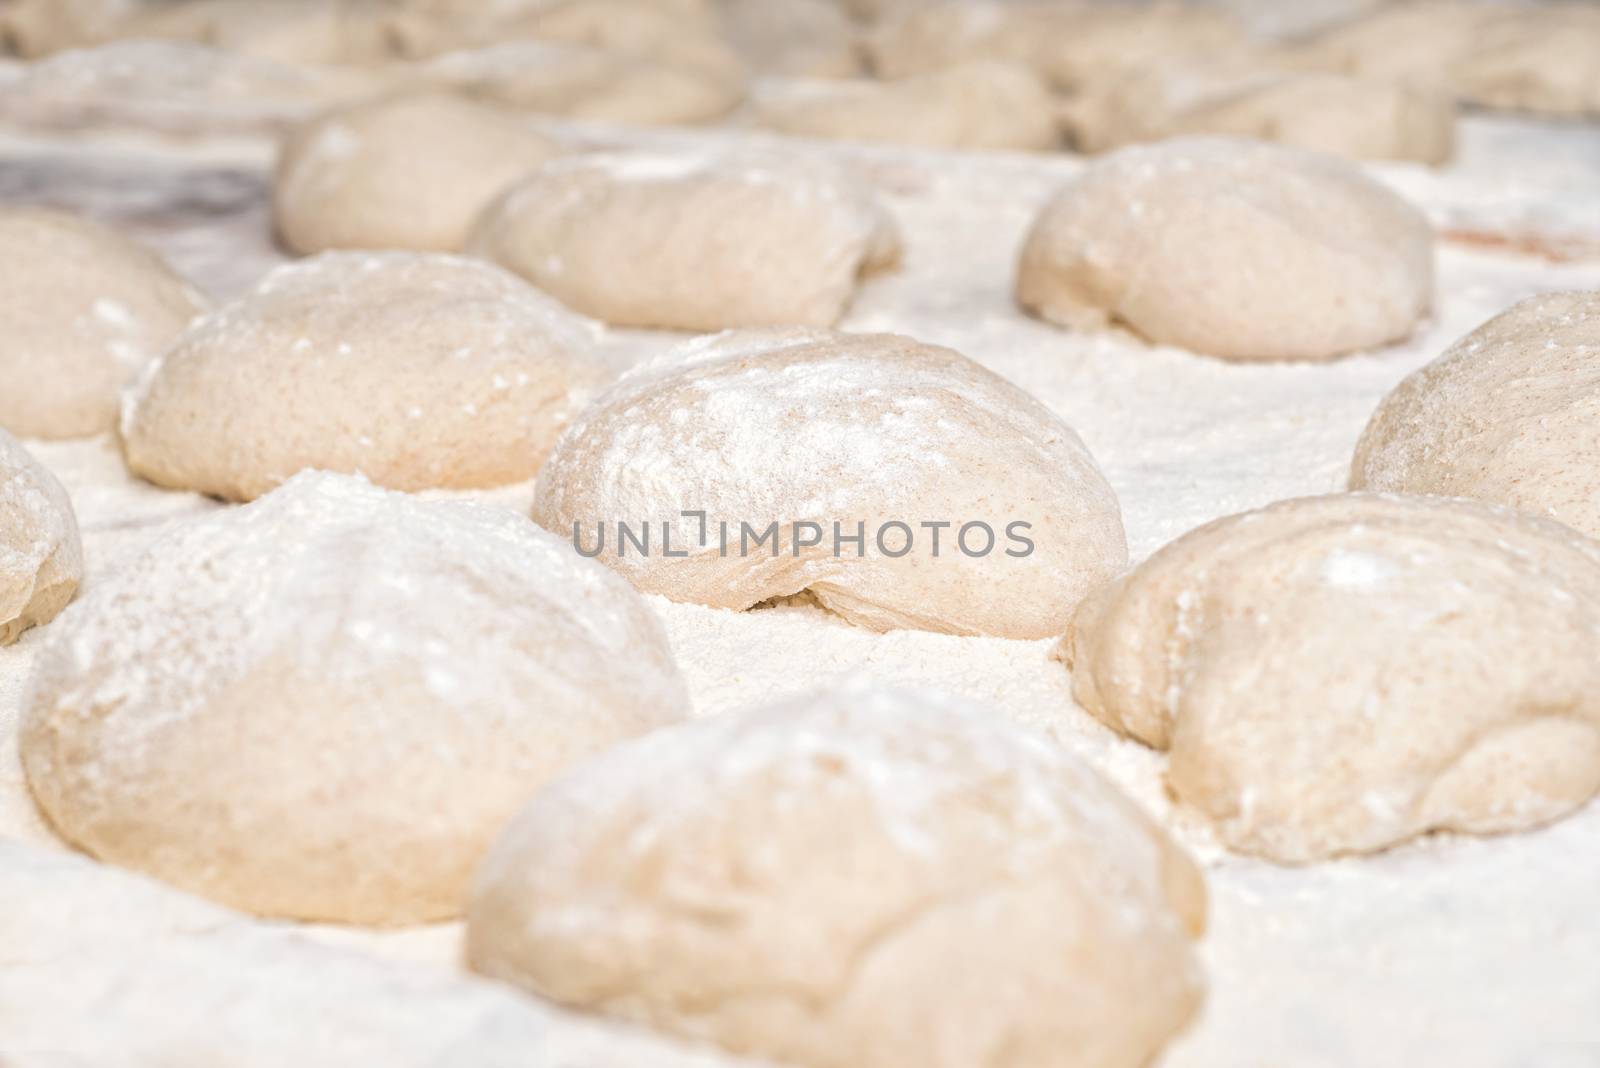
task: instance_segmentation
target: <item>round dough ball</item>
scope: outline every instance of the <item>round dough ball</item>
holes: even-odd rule
[[[820,604],[853,622],[879,630],[910,628],[958,634],[1040,639],[1061,633],[1079,599],[1126,566],[1126,546],[1117,499],[1074,430],[1025,392],[954,351],[895,336],[790,330],[735,333],[700,340],[630,374],[583,412],[558,445],[537,482],[533,517],[650,592],[734,611],[807,590]],[[642,555],[619,533],[617,522],[653,527],[653,552]],[[765,545],[755,540],[776,523]]]
[[[1410,0],[1404,3],[1382,5],[1362,16],[1334,26],[1306,41],[1299,51],[1306,65],[1356,75],[1397,79],[1451,86],[1448,69],[1462,56],[1470,52],[1486,24],[1497,15],[1496,6],[1472,0]]]
[[[454,90],[539,113],[597,122],[648,125],[700,123],[720,118],[735,108],[744,98],[744,80],[650,57],[576,44],[523,40],[452,52],[421,66],[415,76],[421,83]]]
[[[859,276],[891,266],[901,253],[897,227],[869,191],[838,173],[788,157],[738,156],[707,158],[640,155],[573,156],[550,163],[511,190],[481,220],[470,250],[511,268],[578,311],[620,326],[703,331],[784,324],[828,326],[838,321],[853,296]]]
[[[1214,822],[1221,838],[1235,849],[1289,863],[1378,850],[1436,829],[1484,833],[1527,829],[1574,811],[1600,789],[1600,547],[1557,523],[1465,501],[1356,494],[1294,500],[1218,521],[1187,534],[1083,603],[1061,648],[1078,702],[1103,722],[1172,754],[1167,779],[1179,798]]]
[[[805,79],[759,83],[752,98],[758,124],[788,134],[964,149],[1044,150],[1059,147],[1060,135],[1056,120],[1057,105],[1047,86],[1026,66],[994,61],[978,61],[894,81]]]
[[[415,923],[454,917],[462,908],[470,872],[491,839],[534,790],[565,766],[621,740],[684,717],[688,700],[659,623],[628,585],[511,511],[459,502],[429,502],[375,488],[354,477],[315,472],[300,475],[261,501],[180,525],[92,592],[56,628],[39,656],[19,735],[22,760],[35,799],[58,833],[86,852],[235,908],[261,915],[365,924]]]
[[[381,485],[405,490],[490,487],[532,479],[567,421],[604,376],[588,356],[593,326],[494,265],[443,254],[330,252],[275,269],[254,292],[202,319],[179,339],[127,395],[121,435],[129,469],[154,483],[234,500],[252,500],[306,467],[360,473]]]
[[[1433,284],[1433,232],[1422,212],[1344,160],[1280,146],[1229,138],[1186,138],[1121,150],[1097,161],[1044,208],[1025,241],[1017,281],[1017,298],[1024,308],[1052,322],[1079,329],[1101,329],[1111,323],[1124,324],[1151,341],[1235,360],[1319,360],[1404,339],[1430,308]]]
[[[0,11],[0,41],[5,49],[30,60],[65,50],[85,47],[105,40],[127,16],[141,6],[141,0],[10,0]]]
[[[281,144],[273,192],[276,231],[290,248],[303,254],[335,248],[390,248],[457,252],[465,246],[476,218],[486,206],[528,172],[562,153],[562,149],[514,114],[498,107],[435,92],[420,92],[372,100],[321,115],[291,132]]]
[[[72,600],[83,578],[83,555],[77,523],[69,496],[58,480],[5,431],[0,428],[0,647],[14,642],[28,628],[49,622]]]
[[[468,911],[467,956],[471,967],[556,1001],[805,1068],[902,1068],[915,1065],[1130,1068],[1147,1065],[1199,1007],[1203,984],[1190,940],[1204,929],[1205,887],[1193,863],[1125,797],[1057,745],[972,706],[933,696],[850,688],[668,729],[600,755],[537,794],[490,850],[475,880]]]
[[[1070,121],[1077,147],[1090,153],[1178,136],[1216,134],[1256,138],[1357,159],[1408,160],[1436,165],[1448,161],[1454,152],[1456,109],[1453,99],[1442,91],[1402,83],[1329,74],[1295,73],[1251,61],[1142,70],[1109,82],[1106,87],[1073,103]]]
[[[864,41],[874,71],[882,78],[898,79],[975,61],[1002,61],[1043,69],[1042,53],[1055,41],[1068,11],[1043,4],[965,0],[905,6],[879,21]]]
[[[206,300],[154,254],[110,228],[72,215],[41,209],[9,208],[0,212],[0,382],[27,384],[27,388],[0,388],[0,426],[21,437],[58,439],[98,434],[114,426],[120,388],[206,308]]]
[[[1526,299],[1466,336],[1435,361],[1409,376],[1381,402],[1358,443],[1351,471],[1351,487],[1474,498],[1552,517],[1590,536],[1600,538],[1600,476],[1592,463],[1600,448],[1600,374],[1594,363],[1600,352],[1600,292],[1552,293]]]
[[[390,27],[398,14],[380,0],[191,0],[175,3],[154,3],[135,11],[115,28],[118,37],[193,41],[229,51],[289,64],[360,64],[384,62],[397,51]]]
[[[1453,64],[1449,76],[1464,99],[1480,106],[1560,116],[1600,116],[1600,11],[1587,4],[1553,4],[1500,13],[1481,30],[1471,49]]]

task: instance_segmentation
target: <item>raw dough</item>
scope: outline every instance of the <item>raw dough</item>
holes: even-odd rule
[[[496,266],[463,257],[409,252],[331,252],[275,269],[252,293],[204,318],[180,338],[128,394],[122,421],[123,448],[131,471],[153,482],[234,500],[254,499],[305,467],[361,473],[381,485],[401,489],[489,487],[532,478],[569,417],[604,376],[590,356],[593,326]]]
[[[897,227],[867,189],[838,172],[793,157],[737,154],[712,158],[634,154],[575,156],[548,164],[508,193],[482,220],[470,249],[511,268],[577,310],[615,325],[699,331],[782,324],[830,326],[843,315],[860,275],[892,265],[901,251]]]
[[[1476,498],[1552,517],[1592,537],[1600,537],[1600,475],[1593,462],[1600,449],[1600,292],[1546,294],[1526,299],[1463,338],[1432,363],[1409,376],[1382,401],[1357,445],[1351,473],[1351,487]]]
[[[206,307],[206,300],[153,253],[108,227],[67,213],[31,208],[0,208],[0,426],[22,437],[65,438],[98,434],[114,426],[120,388],[161,351]]]
[[[35,798],[57,832],[88,853],[238,909],[262,915],[371,924],[417,923],[457,915],[472,866],[511,814],[546,778],[589,753],[686,715],[688,700],[658,621],[627,584],[509,510],[459,502],[429,502],[375,488],[355,477],[304,473],[258,503],[183,523],[94,589],[54,628],[38,657],[21,727],[20,753]]]
[[[0,647],[15,641],[28,628],[49,622],[72,600],[83,578],[83,553],[76,519],[68,494],[57,479],[4,430],[0,428]]]
[[[897,336],[785,330],[737,332],[700,340],[630,374],[582,414],[554,451],[537,484],[533,516],[547,528],[594,551],[599,523],[609,528],[607,546],[596,556],[646,591],[734,610],[806,590],[826,607],[861,625],[1036,639],[1061,633],[1078,599],[1126,565],[1126,546],[1116,497],[1075,432],[1025,392],[955,352]],[[653,526],[653,552],[647,557],[620,540],[617,521]],[[866,534],[861,548],[835,540],[835,522],[843,535]],[[753,540],[774,522],[779,528],[764,547]],[[704,540],[699,521],[680,514],[687,509],[706,512]],[[672,557],[660,540],[663,522],[671,530]],[[729,523],[729,552],[722,555],[721,522]]]
[[[752,98],[758,123],[770,129],[803,136],[863,140],[948,148],[1036,150],[1058,148],[1061,139],[1056,119],[1057,103],[1046,85],[1025,65],[995,61],[976,61],[895,81],[806,79],[776,80],[758,84]]]
[[[141,6],[141,0],[10,0],[0,7],[0,42],[9,50],[25,58],[37,58],[67,49],[87,47],[105,40],[126,17]]]
[[[1448,161],[1454,151],[1456,108],[1449,94],[1422,86],[1332,74],[1295,73],[1255,58],[1180,66],[1172,65],[1129,73],[1072,102],[1068,111],[1075,144],[1083,151],[1096,152],[1183,135],[1217,134],[1256,138],[1357,159],[1408,160],[1436,165]]]
[[[381,64],[398,52],[393,21],[397,16],[393,8],[380,0],[183,0],[175,2],[145,4],[115,27],[116,37],[185,40],[288,64]]]
[[[1109,725],[1172,754],[1167,779],[1179,798],[1214,821],[1223,840],[1239,850],[1290,863],[1377,850],[1436,829],[1485,833],[1525,829],[1569,814],[1600,786],[1600,545],[1556,523],[1466,501],[1356,494],[1294,500],[1215,522],[1186,535],[1083,603],[1060,650],[1073,669],[1074,695],[1080,704]]]
[[[1205,887],[1193,863],[1125,797],[1057,745],[974,706],[928,695],[850,687],[665,730],[586,763],[535,797],[494,845],[475,879],[468,917],[468,960],[475,969],[560,1002],[806,1068],[1145,1066],[1197,1010],[1203,984],[1190,940],[1204,928]]]
[[[391,1068],[573,1068],[603,1065],[657,1068],[758,1068],[722,1054],[555,1008],[497,984],[442,969],[381,960],[368,953],[319,945],[291,926],[258,922],[64,850],[31,848],[0,838],[0,1005],[5,1006],[5,1051],[11,1068],[178,1068],[225,1064],[230,1068],[349,1068],[361,1064]]]
[[[272,200],[278,234],[291,249],[304,254],[334,248],[404,249],[458,251],[465,245],[475,219],[487,205],[529,171],[563,153],[559,145],[531,128],[526,120],[502,108],[441,93],[423,92],[382,98],[324,114],[292,131],[281,144]]]
[[[653,125],[707,122],[727,114],[744,99],[744,82],[718,74],[649,57],[575,44],[525,40],[448,53],[420,67],[414,77],[423,84],[456,90],[540,113],[598,122]]]
[[[784,0],[780,5],[768,0],[720,0],[718,5],[726,36],[751,68],[764,74],[801,77],[852,77],[862,72],[863,64],[857,29],[846,14],[831,0]]]
[[[1124,149],[1097,161],[1044,208],[1025,241],[1017,279],[1017,297],[1023,307],[1050,321],[1082,330],[1124,323],[1151,341],[1236,360],[1326,359],[1406,338],[1431,307],[1433,279],[1433,231],[1420,211],[1352,165],[1332,157],[1240,138],[1185,138]]]

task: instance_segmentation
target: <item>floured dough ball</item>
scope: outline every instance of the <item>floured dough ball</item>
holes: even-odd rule
[[[205,309],[206,300],[153,253],[108,227],[69,214],[43,209],[9,208],[0,210],[0,383],[0,426],[19,436],[56,439],[92,435],[110,429],[115,421],[119,389]]]
[[[671,598],[737,610],[806,590],[826,608],[872,629],[914,628],[949,633],[1041,639],[1061,633],[1079,599],[1123,569],[1127,551],[1117,499],[1075,431],[1024,391],[951,350],[896,336],[776,330],[737,332],[698,340],[628,375],[580,416],[553,453],[537,484],[533,517],[625,575],[639,588]],[[655,540],[648,554],[626,542],[619,520],[636,536],[646,524]]]
[[[1042,3],[1015,3],[978,0],[958,2],[946,2],[907,6],[890,14],[875,25],[866,37],[866,48],[874,71],[882,78],[901,78],[980,60],[1009,62],[1043,68],[1042,54],[1057,35],[1068,12]]]
[[[661,731],[588,761],[537,795],[493,846],[476,876],[468,910],[467,957],[472,968],[557,1001],[780,1062],[814,1068],[944,1066],[1140,1068],[1194,1016],[1204,989],[1191,941],[1204,927],[1205,887],[1193,863],[1125,797],[1060,747],[974,706],[928,695],[846,688]]]
[[[1079,329],[1100,329],[1111,323],[1124,324],[1151,341],[1236,360],[1321,360],[1408,337],[1432,305],[1433,232],[1421,212],[1355,167],[1334,157],[1237,138],[1186,138],[1123,149],[1096,162],[1044,208],[1026,239],[1019,266],[1016,295],[1023,307],[1052,322]]]
[[[1068,107],[1075,142],[1082,151],[1099,152],[1125,145],[1188,135],[1211,134],[1251,137],[1357,159],[1408,160],[1435,165],[1448,161],[1454,151],[1456,107],[1448,93],[1418,85],[1330,74],[1296,73],[1253,60],[1154,68],[1109,80],[1101,90],[1083,95]]]
[[[949,148],[1034,150],[1058,148],[1060,141],[1054,96],[1028,66],[994,61],[978,61],[895,81],[799,79],[758,83],[753,99],[757,121],[768,128],[801,136],[875,141]]]
[[[1377,850],[1436,829],[1484,833],[1524,829],[1561,817],[1590,799],[1600,781],[1600,545],[1556,523],[1464,501],[1357,494],[1295,500],[1212,523],[1179,539],[1083,603],[1063,646],[1078,703],[1109,725],[1171,753],[1168,781],[1180,799],[1214,821],[1223,840],[1237,849],[1288,863]]]
[[[524,119],[499,107],[438,93],[422,92],[377,99],[324,114],[293,130],[281,145],[272,195],[277,232],[289,247],[303,254],[335,248],[403,249],[457,251],[465,245],[475,219],[487,205],[529,171],[563,153],[559,145],[529,127]]]
[[[380,485],[401,489],[490,487],[533,477],[567,420],[602,376],[589,357],[593,326],[491,264],[442,254],[332,252],[275,269],[253,293],[207,316],[182,336],[128,394],[121,426],[126,460],[132,472],[160,485],[249,501],[307,467],[361,473]]]
[[[68,49],[85,47],[104,41],[127,16],[141,7],[141,0],[10,0],[0,6],[0,39],[9,50],[25,58],[37,58]]]
[[[76,519],[68,494],[57,479],[4,430],[0,428],[0,647],[15,641],[25,629],[51,621],[72,599],[83,578],[83,555]]]
[[[1600,292],[1552,293],[1526,299],[1463,338],[1436,360],[1408,377],[1381,402],[1357,445],[1351,473],[1351,488],[1476,498],[1551,517],[1590,536],[1600,538],[1600,475],[1592,462],[1600,448],[1600,372]]]
[[[536,112],[587,121],[648,125],[663,125],[707,122],[727,114],[744,99],[744,82],[648,57],[578,45],[534,40],[519,41],[448,53],[420,66],[415,75],[419,83],[461,92]]]
[[[575,309],[615,325],[698,331],[781,324],[832,325],[842,316],[862,275],[891,266],[900,254],[900,237],[892,220],[867,189],[839,172],[790,157],[743,156],[703,157],[595,154],[556,160],[511,189],[482,219],[469,249],[514,270]]]
[[[852,77],[862,71],[863,59],[858,42],[859,31],[848,16],[833,0],[787,0],[777,5],[768,0],[720,0],[719,8],[725,35],[752,69],[764,74],[799,77]]]
[[[536,788],[565,766],[618,741],[684,717],[688,700],[659,623],[628,585],[511,511],[457,502],[428,502],[372,487],[358,478],[306,472],[259,502],[188,522],[159,539],[124,569],[97,585],[55,629],[37,661],[20,733],[22,762],[39,807],[59,834],[90,854],[238,909],[260,915],[367,924],[414,923],[451,917],[461,911],[471,870],[493,836]]]

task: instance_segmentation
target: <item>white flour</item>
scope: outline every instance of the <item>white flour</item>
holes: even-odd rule
[[[1600,1053],[1600,922],[1592,900],[1600,878],[1600,805],[1543,831],[1488,839],[1438,837],[1379,856],[1290,869],[1226,854],[1184,819],[1174,829],[1207,865],[1213,907],[1204,948],[1210,991],[1200,1024],[1164,1058],[1168,1068],[1430,1065],[1593,1065]],[[1600,259],[1564,264],[1456,243],[1441,248],[1438,312],[1411,344],[1323,365],[1233,365],[1114,336],[1075,336],[1019,315],[1010,298],[1013,257],[1033,211],[1076,165],[1070,158],[962,157],[901,150],[819,150],[850,159],[880,188],[906,234],[904,268],[868,281],[844,327],[901,332],[958,349],[1025,387],[1077,428],[1118,492],[1136,559],[1200,522],[1275,500],[1341,488],[1356,438],[1381,395],[1456,337],[1525,294],[1539,290],[1600,288]],[[1071,703],[1065,667],[1049,657],[1050,643],[859,630],[806,606],[735,614],[651,598],[668,628],[701,715],[710,715],[857,674],[962,693],[1015,720],[1043,727],[1116,780],[1158,816],[1172,822],[1157,754],[1113,736]],[[1600,248],[1600,130],[1469,119],[1461,166],[1439,174],[1401,167],[1384,177],[1421,201],[1435,219],[1509,243],[1545,237],[1564,248]],[[184,210],[184,200],[204,197],[207,179],[166,162],[138,162],[138,181],[178,192],[164,208],[136,198],[102,156],[73,189],[81,207],[127,223],[209,290],[231,296],[276,261],[250,203],[214,218]],[[167,522],[217,505],[129,481],[107,440],[33,447],[72,492],[86,539],[91,583]],[[0,834],[49,841],[22,793],[10,737],[24,674],[43,635],[37,631],[0,653]],[[341,944],[455,965],[452,927],[392,934],[328,931]],[[18,188],[41,200],[51,186],[21,164],[22,150],[0,160],[0,194]],[[666,336],[616,332],[607,339],[618,366],[665,347]],[[489,496],[521,509],[532,499],[526,485]],[[640,137],[654,145],[719,136],[678,133]]]

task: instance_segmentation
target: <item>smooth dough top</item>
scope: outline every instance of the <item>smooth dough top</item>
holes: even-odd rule
[[[78,526],[68,493],[57,479],[4,430],[0,428],[0,646],[13,641],[27,628],[50,621],[72,598],[82,580],[84,561]]]
[[[1600,477],[1593,460],[1600,452],[1600,292],[1551,293],[1526,299],[1467,335],[1436,360],[1406,378],[1382,401],[1358,443],[1351,471],[1351,487],[1476,498],[1555,518],[1592,537],[1600,537]]]
[[[737,609],[807,590],[830,609],[866,626],[1034,638],[1059,635],[1079,598],[1125,566],[1126,548],[1117,499],[1075,431],[1024,391],[952,350],[901,337],[800,330],[740,331],[697,340],[626,376],[580,416],[552,454],[537,484],[533,516],[544,526],[593,550],[600,525],[611,539],[597,556],[643,589],[681,600]],[[655,551],[647,558],[617,540],[616,521],[655,526]],[[741,523],[758,532],[779,523],[773,550],[743,548]],[[863,551],[835,541],[835,523],[843,533],[866,532]],[[1012,523],[1027,523],[1032,552],[1006,534]],[[791,537],[798,522],[816,523],[821,543],[808,547],[809,533]],[[661,523],[669,523],[676,557],[666,555],[659,540]],[[968,523],[986,523],[995,534],[991,552],[981,529],[961,530]],[[891,529],[881,544],[877,535],[891,522],[905,523],[910,533]],[[699,520],[681,515],[686,509],[705,512],[705,538]],[[730,524],[729,552],[723,554],[722,522]]]
[[[660,731],[589,761],[536,796],[495,844],[477,875],[468,915],[468,960],[475,969],[565,1003],[808,1068],[919,1068],[929,1065],[1132,1067],[1144,1066],[1198,1008],[1202,983],[1190,941],[1204,928],[1205,888],[1193,863],[1126,798],[1059,746],[970,705],[927,695],[849,687]]]
[[[1053,322],[1085,330],[1123,323],[1152,341],[1237,360],[1325,359],[1408,337],[1432,305],[1434,231],[1419,210],[1348,162],[1330,156],[1244,139],[1198,136],[1127,148],[1098,160],[1047,204],[1027,237],[1019,267],[1016,296],[1024,307]]]
[[[790,156],[762,153],[733,153],[700,157],[617,154],[577,155],[550,163],[511,190],[482,220],[471,249],[515,270],[577,310],[615,325],[701,331],[747,326],[799,325],[831,326],[842,316],[861,274],[892,265],[901,250],[897,227],[867,189],[839,171]]]
[[[458,502],[431,502],[379,489],[351,476],[307,472],[251,506],[228,509],[178,527],[94,590],[54,628],[36,663],[19,738],[22,759],[34,796],[56,832],[89,853],[242,910],[273,916],[377,924],[424,922],[457,914],[472,866],[490,839],[533,790],[565,766],[625,737],[683,718],[687,695],[659,623],[628,585],[512,511]]]
[[[199,321],[153,364],[126,399],[121,430],[129,468],[155,483],[236,500],[253,499],[306,467],[362,474],[379,484],[399,489],[488,487],[532,478],[571,413],[605,376],[591,356],[595,327],[495,265],[459,256],[407,252],[331,252],[276,268],[253,292]]]
[[[1209,524],[1180,538],[1083,603],[1060,652],[1072,666],[1075,698],[1101,721],[1172,753],[1168,779],[1180,798],[1214,821],[1223,840],[1237,849],[1290,863],[1380,849],[1434,829],[1487,832],[1526,828],[1565,815],[1600,789],[1600,545],[1556,523],[1468,501],[1369,494],[1345,494],[1288,501]]]
[[[151,252],[116,231],[77,216],[42,208],[0,209],[0,383],[0,426],[22,437],[63,438],[93,435],[113,428],[120,389],[207,307],[206,299]]]

